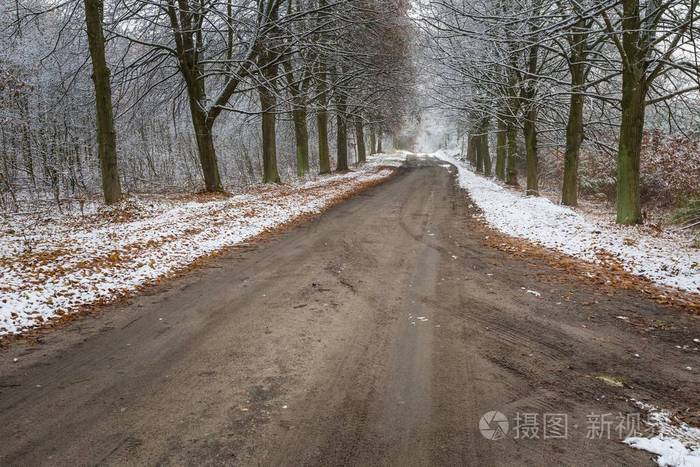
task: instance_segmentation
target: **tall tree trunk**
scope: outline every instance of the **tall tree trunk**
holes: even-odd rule
[[[638,224],[642,222],[640,198],[640,158],[644,121],[646,88],[640,81],[641,73],[641,67],[633,67],[637,69],[623,71],[622,113],[617,162],[617,222],[621,224]]]
[[[363,122],[359,117],[355,119],[355,131],[356,141],[358,160],[358,164],[364,163],[366,160],[366,149],[364,139],[364,133]]]
[[[484,176],[490,177],[492,172],[492,164],[490,155],[489,144],[489,133],[488,135],[489,127],[489,120],[485,118],[482,120],[480,130],[480,139],[479,141],[481,157],[483,165]]]
[[[306,104],[300,84],[295,79],[291,59],[287,59],[283,63],[285,75],[292,99],[292,116],[295,134],[296,154],[296,167],[298,176],[303,177],[309,170],[309,145]],[[291,9],[292,3],[288,3],[288,14],[291,14]]]
[[[516,163],[517,151],[517,134],[515,124],[512,122],[507,122],[507,171],[506,184],[513,186],[518,186],[518,180]]]
[[[372,125],[370,133],[370,154],[375,154],[377,153],[376,144],[376,134],[375,129]]]
[[[213,120],[209,119],[204,107],[207,100],[203,78],[199,74],[198,69],[194,62],[194,58],[183,48],[179,56],[181,71],[185,79],[188,93],[188,100],[198,151],[199,158],[205,185],[205,192],[219,192],[223,191],[213,137]]]
[[[580,153],[580,149],[583,139],[583,119],[584,97],[583,93],[585,89],[586,71],[585,61],[587,57],[587,41],[588,29],[592,23],[582,19],[575,24],[569,39],[570,46],[569,67],[571,78],[571,93],[569,111],[566,132],[566,145],[564,159],[564,172],[562,190],[562,205],[576,206],[578,201],[578,168]],[[581,7],[577,4],[572,5],[577,14],[581,15]]]
[[[575,62],[571,64],[571,93],[569,111],[566,132],[566,144],[564,162],[564,173],[562,191],[562,205],[576,206],[578,193],[578,165],[580,149],[583,138],[583,115],[584,99],[581,86],[584,84],[584,73],[583,64],[578,62],[578,57]]]
[[[477,152],[478,147],[477,142],[477,137],[473,134],[476,132],[472,129],[469,133],[468,139],[467,152],[467,158],[470,163],[472,167],[476,169],[478,162],[478,156]]]
[[[105,43],[102,23],[103,13],[103,0],[84,0],[86,25],[87,29],[89,49],[92,63],[92,75],[95,91],[98,153],[99,157],[104,199],[106,204],[113,204],[120,201],[122,194],[118,168],[116,146],[116,133],[114,125],[110,79],[110,71],[107,64],[105,54]]]
[[[319,174],[326,174],[330,173],[330,154],[328,138],[328,114],[325,108],[320,108],[317,112],[317,129],[318,135],[319,157]]]
[[[171,0],[163,4],[169,19],[171,31],[173,35],[180,73],[185,81],[190,109],[198,147],[200,163],[204,178],[206,192],[223,191],[213,139],[213,127],[216,120],[223,110],[227,102],[236,91],[243,77],[248,75],[250,63],[254,59],[259,47],[249,53],[240,64],[235,72],[231,71],[224,79],[221,91],[211,106],[206,94],[205,79],[205,65],[201,61],[201,47],[204,47],[200,19],[201,9],[206,8],[202,2],[189,2],[185,0]],[[264,13],[272,18],[276,16],[279,4]],[[227,44],[230,50],[231,44]]]
[[[340,172],[348,170],[348,157],[347,134],[347,123],[345,98],[337,94],[336,101],[337,136],[337,163],[336,170]]]
[[[202,110],[196,99],[189,98],[192,119],[198,151],[199,158],[205,184],[205,190],[208,192],[219,192],[223,191],[214,144],[212,130],[206,119],[206,115]]]
[[[307,113],[305,108],[298,107],[293,112],[293,116],[295,132],[297,168],[297,175],[301,177],[309,172],[309,142],[307,122]]]
[[[383,132],[381,128],[379,128],[377,134],[377,153],[383,153]]]
[[[26,172],[29,176],[33,188],[36,188],[36,177],[34,171],[34,167],[30,126],[31,122],[29,114],[29,95],[23,95],[19,104],[20,112],[20,116],[22,120],[22,131],[21,129],[22,137],[23,159]]]
[[[262,113],[262,128],[263,162],[263,183],[279,183],[280,179],[277,168],[276,147],[276,115],[274,111],[276,106],[276,98],[267,87],[259,87],[259,94]]]
[[[499,119],[498,124],[496,147],[496,165],[495,170],[497,178],[502,181],[506,181],[506,162],[507,146],[506,123],[501,119]]]
[[[524,137],[526,145],[526,173],[527,177],[526,186],[526,195],[531,196],[538,196],[538,164],[537,141],[537,135],[536,124],[537,112],[533,105],[529,106],[524,124]]]
[[[473,138],[474,151],[476,159],[476,173],[484,173],[484,155],[482,145],[482,138],[481,134],[476,134]]]
[[[624,32],[622,42],[626,57],[623,61],[622,76],[622,112],[617,163],[617,222],[621,224],[638,224],[642,222],[640,198],[640,159],[645,113],[645,100],[647,88],[644,73],[644,55],[640,47],[640,16],[638,0],[624,0],[622,26]]]
[[[258,87],[260,103],[262,114],[261,123],[262,137],[263,183],[279,183],[280,179],[277,166],[276,141],[276,114],[277,100],[275,92],[278,75],[280,54],[277,49],[280,44],[276,40],[278,33],[276,23],[278,16],[278,9],[281,2],[265,4],[265,1],[258,4],[259,12],[267,15],[273,30],[257,45],[259,49],[257,57],[259,70],[264,81]]]
[[[483,133],[480,138],[480,144],[482,155],[484,170],[484,175],[488,177],[492,176],[492,163],[490,155],[488,133]]]
[[[526,106],[524,126],[524,135],[526,150],[526,195],[531,196],[536,196],[539,194],[538,189],[538,167],[537,132],[537,107],[536,103],[537,95],[537,91],[533,82],[536,78],[538,67],[539,47],[537,31],[539,27],[536,23],[540,18],[530,23],[529,29],[532,36],[528,51],[528,76],[524,83],[524,88],[522,93]],[[533,18],[538,18],[541,4],[537,1],[534,6]]]
[[[318,103],[319,107],[316,114],[318,138],[319,160],[319,174],[326,174],[330,173],[330,154],[328,136],[328,114],[327,110],[328,100],[326,84],[326,72],[324,64],[319,64],[319,71],[318,94]]]

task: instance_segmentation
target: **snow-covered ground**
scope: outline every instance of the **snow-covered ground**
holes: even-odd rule
[[[370,183],[377,182],[391,175],[391,170],[379,169],[374,165],[368,165],[354,172],[323,177],[317,180],[293,185],[263,186],[228,198],[179,200],[153,197],[132,199],[128,209],[89,214],[85,216],[9,216],[0,226],[0,335],[16,333],[77,310],[80,306],[106,302],[185,268],[199,258],[243,241],[307,214],[316,214],[334,202]]]
[[[390,153],[379,153],[371,155],[367,158],[367,165],[371,167],[399,167],[405,164],[408,156],[414,154],[407,151],[398,150],[398,151]]]
[[[687,292],[700,293],[700,249],[693,247],[689,239],[667,232],[652,236],[638,227],[620,226],[585,216],[565,206],[558,205],[543,197],[526,197],[521,193],[472,172],[466,164],[444,151],[438,151],[430,155],[455,165],[458,169],[460,186],[468,191],[475,204],[483,211],[485,220],[493,227],[509,235],[526,239],[541,245],[590,262],[597,262],[601,252],[615,257],[627,272],[649,279],[658,284],[677,288]]]
[[[689,467],[700,467],[700,429],[691,427],[681,421],[672,421],[669,413],[658,409],[648,404],[636,402],[640,408],[647,412],[647,423],[655,434],[652,438],[638,437],[625,438],[624,443],[632,447],[650,452],[658,455],[657,462],[660,466]]]

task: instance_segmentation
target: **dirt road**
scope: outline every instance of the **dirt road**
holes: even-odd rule
[[[0,353],[0,465],[217,465],[651,465],[651,455],[622,445],[618,432],[592,434],[588,416],[636,412],[628,398],[645,399],[667,409],[697,409],[700,402],[700,352],[675,348],[700,337],[700,324],[695,317],[660,307],[636,293],[622,291],[609,296],[589,284],[577,282],[537,259],[521,260],[485,246],[466,201],[447,170],[432,163],[414,163],[391,181],[362,193],[318,219],[259,244],[209,262],[207,266],[131,300],[46,334],[39,344],[16,343]],[[487,440],[479,430],[479,419],[488,411],[501,411],[510,425],[504,440]],[[567,436],[544,439],[544,414],[566,414]]]

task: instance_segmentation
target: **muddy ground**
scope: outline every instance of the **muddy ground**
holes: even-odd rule
[[[632,291],[609,293],[534,258],[518,258],[488,246],[452,174],[436,161],[417,162],[383,185],[367,190],[311,222],[207,263],[206,267],[152,289],[148,293],[45,333],[39,342],[16,342],[0,352],[0,465],[480,465],[652,465],[652,455],[623,446],[616,422],[609,434],[591,432],[595,418],[608,413],[607,421],[639,411],[629,399],[645,400],[691,420],[700,408],[700,352],[692,350],[694,338],[700,338],[700,319],[681,310],[663,307]],[[504,413],[510,427],[503,440],[486,439],[479,429],[479,419],[490,410]],[[566,414],[566,438],[552,426],[544,440],[544,416]]]

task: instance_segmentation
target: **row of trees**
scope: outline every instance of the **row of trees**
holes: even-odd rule
[[[348,145],[353,138],[356,161],[363,162],[367,153],[380,151],[383,134],[397,125],[412,105],[413,74],[408,0],[67,0],[59,3],[42,0],[18,0],[3,13],[10,46],[0,57],[1,118],[19,131],[2,132],[3,166],[0,170],[4,190],[15,192],[21,180],[30,191],[39,178],[48,181],[58,200],[61,180],[89,191],[83,171],[98,160],[103,194],[108,205],[122,199],[122,181],[136,182],[126,174],[147,174],[155,179],[175,171],[189,174],[195,154],[205,191],[223,191],[219,146],[225,146],[228,159],[252,170],[251,151],[260,154],[261,178],[266,182],[279,182],[278,145],[293,149],[295,174],[303,178],[315,164],[319,173],[330,173],[333,151],[336,170],[348,170]],[[125,163],[122,153],[136,154]]]
[[[567,206],[578,203],[579,161],[584,145],[616,154],[616,203],[618,224],[642,223],[640,200],[640,156],[644,128],[664,121],[675,130],[695,130],[700,79],[697,55],[697,0],[496,0],[422,0],[420,6],[427,57],[439,71],[431,92],[439,105],[452,110],[467,137],[467,152],[477,170],[496,177],[511,185],[518,184],[517,150],[520,143],[525,153],[526,194],[537,195],[542,148],[564,147],[564,167],[561,202]],[[494,168],[489,153],[489,136],[494,134],[496,147]]]

